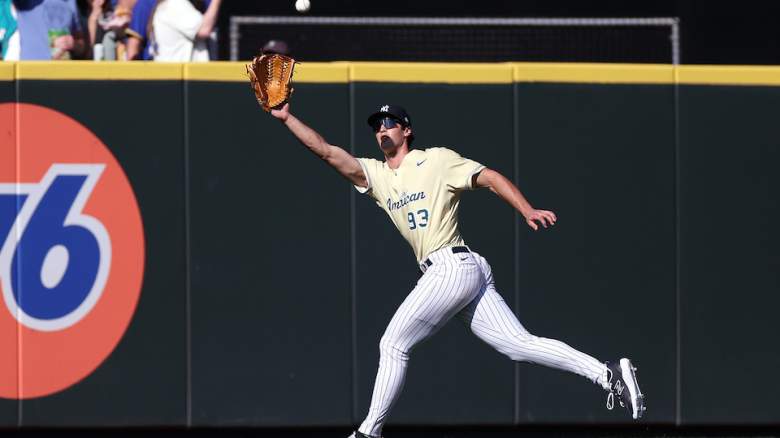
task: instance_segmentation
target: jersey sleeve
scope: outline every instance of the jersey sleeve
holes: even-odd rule
[[[354,186],[359,193],[368,195],[377,200],[377,193],[382,190],[375,185],[380,183],[380,178],[378,178],[380,168],[382,164],[378,160],[367,158],[356,158],[361,167],[366,177],[367,183],[367,187]]]
[[[475,188],[472,185],[473,176],[485,168],[485,166],[477,162],[467,158],[461,157],[458,153],[446,148],[438,148],[443,179],[448,188],[454,191],[471,190]]]

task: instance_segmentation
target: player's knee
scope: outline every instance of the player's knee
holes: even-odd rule
[[[380,355],[394,359],[407,361],[409,357],[409,352],[407,348],[396,339],[386,335],[381,338],[379,346],[380,348]]]

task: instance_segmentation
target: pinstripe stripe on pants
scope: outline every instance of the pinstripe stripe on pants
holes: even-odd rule
[[[578,351],[559,341],[534,336],[524,328],[496,290],[490,266],[485,259],[475,252],[453,254],[448,247],[432,253],[428,258],[433,262],[395,313],[380,341],[380,359],[369,412],[359,429],[362,433],[372,436],[380,436],[387,418],[403,387],[410,352],[418,344],[432,335],[455,315],[469,326],[474,334],[500,352],[514,360],[535,363],[581,375],[606,389],[606,366],[591,356]]]

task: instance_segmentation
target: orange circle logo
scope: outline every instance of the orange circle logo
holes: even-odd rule
[[[69,387],[91,374],[111,353],[127,329],[137,304],[142,284],[145,250],[143,227],[138,205],[131,186],[120,165],[105,145],[82,124],[63,114],[35,104],[0,104],[0,192],[0,348],[0,398],[23,399],[49,395]]]

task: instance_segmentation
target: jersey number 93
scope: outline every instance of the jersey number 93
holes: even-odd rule
[[[428,223],[429,215],[427,209],[417,210],[416,214],[410,211],[407,216],[410,231],[419,227],[422,228],[426,227]]]

